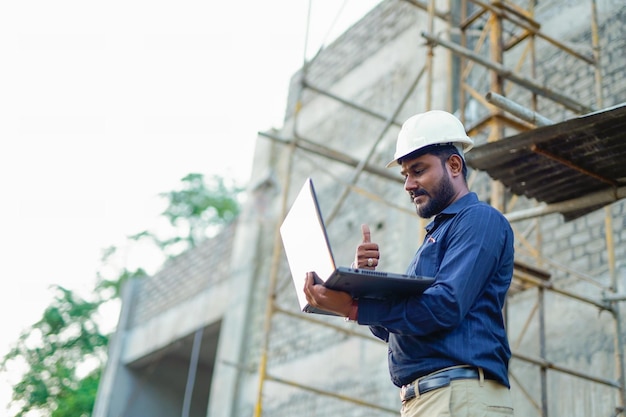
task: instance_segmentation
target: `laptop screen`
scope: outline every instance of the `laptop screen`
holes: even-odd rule
[[[306,299],[302,290],[307,272],[315,271],[324,282],[336,270],[332,254],[329,247],[326,234],[315,195],[312,181],[309,177],[304,184],[280,227],[280,231],[286,255],[298,297],[301,306],[306,305]]]

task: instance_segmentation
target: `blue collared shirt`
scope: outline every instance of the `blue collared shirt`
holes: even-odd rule
[[[477,195],[471,192],[444,209],[426,228],[427,234],[406,273],[436,278],[434,284],[421,295],[401,298],[391,301],[364,298],[359,301],[358,322],[369,326],[373,334],[388,343],[389,369],[392,381],[396,386],[402,386],[439,369],[457,365],[470,365],[483,368],[487,377],[509,387],[508,364],[511,355],[502,312],[513,271],[514,251],[514,237],[509,222],[499,211],[487,204],[479,201]]]

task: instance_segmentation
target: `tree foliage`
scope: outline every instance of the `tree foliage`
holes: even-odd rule
[[[28,330],[22,333],[14,347],[6,354],[1,363],[2,369],[6,369],[8,362],[18,359],[25,364],[27,369],[20,382],[14,386],[12,400],[21,403],[21,408],[15,416],[20,417],[32,410],[49,410],[48,416],[57,417],[78,417],[90,415],[96,390],[100,372],[106,353],[108,337],[102,334],[94,317],[100,303],[87,301],[78,297],[70,290],[57,286],[54,298],[49,306],[45,310],[41,319]],[[88,368],[83,370],[87,376],[81,376],[77,371],[78,363]]]
[[[56,417],[81,417],[91,415],[102,371],[105,364],[109,337],[102,332],[98,323],[98,311],[105,303],[119,298],[123,284],[130,279],[145,276],[145,271],[140,268],[133,271],[123,268],[113,278],[107,279],[99,273],[91,301],[83,299],[70,290],[59,286],[54,287],[54,297],[39,321],[24,331],[0,363],[0,371],[6,371],[11,363],[21,364],[25,369],[19,382],[13,387],[12,400],[19,408],[15,417],[25,417],[33,410],[43,416]],[[234,186],[227,186],[223,178],[213,177],[207,185],[202,174],[189,174],[181,180],[185,187],[181,190],[160,194],[170,202],[162,215],[167,218],[171,225],[183,229],[182,233],[163,239],[148,231],[129,237],[133,241],[149,236],[165,254],[174,245],[183,243],[183,249],[191,248],[207,237],[206,230],[215,227],[220,227],[232,221],[240,211],[237,196],[242,190]],[[105,265],[118,248],[111,246],[104,251],[102,260]]]
[[[165,254],[176,255],[185,250],[192,248],[225,225],[233,221],[239,213],[240,205],[237,197],[243,189],[233,184],[227,184],[223,177],[214,176],[206,180],[202,174],[192,173],[181,179],[184,185],[182,189],[160,194],[160,196],[166,198],[169,203],[166,209],[161,213],[169,222],[176,232],[170,233],[169,237],[164,239],[149,231],[144,231],[132,236],[131,239],[138,240],[146,238],[152,240]]]

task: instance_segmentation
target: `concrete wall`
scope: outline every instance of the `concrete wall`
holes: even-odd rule
[[[202,353],[197,366],[197,377],[191,404],[191,416],[199,417],[206,414],[221,323],[226,311],[230,306],[231,290],[231,271],[230,264],[236,224],[232,224],[217,238],[210,240],[170,261],[155,276],[131,280],[125,287],[122,299],[123,308],[116,331],[110,343],[108,364],[101,381],[93,416],[137,417],[141,416],[166,417],[179,414],[182,410],[191,358],[191,346],[196,331],[203,328]]]

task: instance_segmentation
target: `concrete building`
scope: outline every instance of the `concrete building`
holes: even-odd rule
[[[381,250],[384,269],[402,272],[420,243],[424,228],[402,190],[399,174],[383,168],[393,153],[399,125],[412,114],[432,108],[451,110],[463,119],[478,147],[468,154],[471,190],[506,214],[516,231],[516,272],[505,311],[513,354],[510,369],[517,416],[600,416],[624,414],[623,315],[619,309],[626,280],[626,163],[626,35],[626,4],[615,0],[469,2],[421,1],[385,0],[293,76],[282,129],[259,133],[247,201],[237,221],[218,236],[169,263],[155,276],[129,283],[124,291],[122,315],[110,348],[108,365],[101,381],[94,417],[229,416],[348,416],[399,415],[399,394],[388,378],[386,346],[370,335],[368,330],[334,317],[300,313],[278,232],[281,220],[306,177],[314,177],[335,258],[348,265],[360,239],[359,224],[368,223]]]

